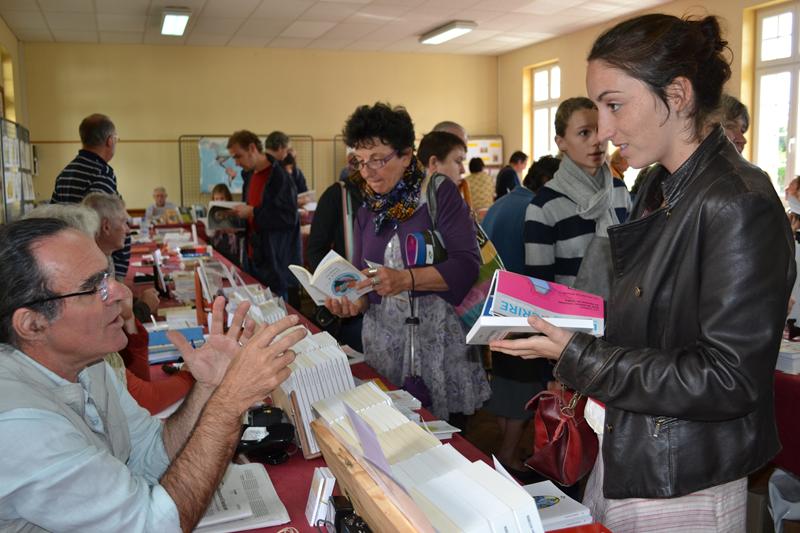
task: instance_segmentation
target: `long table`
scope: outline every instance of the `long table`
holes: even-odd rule
[[[304,514],[314,469],[325,465],[324,458],[306,460],[299,449],[285,463],[278,465],[264,465],[275,488],[277,493],[290,515],[290,523],[274,527],[251,530],[266,533],[275,533],[288,526],[294,527],[301,532],[317,532],[316,527],[309,526]],[[482,460],[490,463],[487,456],[467,440],[456,433],[449,443],[471,461]],[[396,388],[366,364],[359,363],[351,367],[354,377],[362,380],[379,379],[389,388]],[[313,333],[318,332],[319,328],[296,310],[287,304],[287,311],[300,316],[300,322]],[[131,266],[126,281],[132,284],[136,272],[151,273],[152,267]],[[132,262],[140,260],[145,248],[148,254],[156,245],[150,245],[145,247],[133,247]],[[151,371],[153,379],[163,379],[165,375],[159,366],[152,366]],[[247,283],[258,283],[255,279],[241,270],[243,280]],[[233,266],[227,259],[215,253],[214,259],[226,264],[229,268]],[[140,292],[144,284],[134,287],[134,292]],[[431,419],[430,413],[423,413],[424,418]]]

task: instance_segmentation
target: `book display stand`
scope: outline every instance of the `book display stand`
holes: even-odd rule
[[[271,395],[274,404],[282,409],[287,416],[294,427],[301,450],[305,459],[313,459],[320,456],[322,452],[310,453],[310,441],[305,429],[306,425],[302,419],[302,413],[297,400],[297,394],[294,390],[288,394],[280,387],[276,387],[273,391]],[[312,426],[315,423],[311,422]]]
[[[311,424],[326,463],[335,476],[341,491],[349,497],[357,514],[363,518],[374,531],[404,533],[417,531],[408,519],[388,497],[369,474],[323,422],[315,419]]]

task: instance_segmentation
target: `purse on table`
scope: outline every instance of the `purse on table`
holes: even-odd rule
[[[598,452],[598,438],[583,416],[587,398],[568,389],[557,392],[541,391],[526,404],[526,409],[535,411],[534,418],[534,439],[533,454],[524,462],[527,466],[564,486],[572,485],[581,479],[593,468]]]

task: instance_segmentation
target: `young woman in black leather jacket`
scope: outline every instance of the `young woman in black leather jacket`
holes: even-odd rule
[[[746,476],[764,465],[779,449],[773,409],[773,374],[795,272],[793,242],[782,206],[766,174],[742,158],[713,119],[730,70],[716,17],[690,20],[655,13],[622,22],[599,37],[589,56],[586,89],[599,108],[599,137],[611,140],[635,169],[657,163],[640,192],[629,221],[609,228],[614,276],[612,293],[607,305],[607,326],[604,340],[556,328],[537,318],[530,321],[544,336],[494,343],[491,348],[524,357],[544,357],[556,360],[555,375],[564,384],[598,401],[589,403],[602,450],[588,483],[585,500],[596,518],[614,531],[744,531]]]

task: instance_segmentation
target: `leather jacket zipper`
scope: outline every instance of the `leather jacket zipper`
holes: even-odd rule
[[[657,438],[662,428],[666,427],[671,424],[678,419],[674,417],[665,417],[655,417],[655,426],[654,431],[652,437]]]

